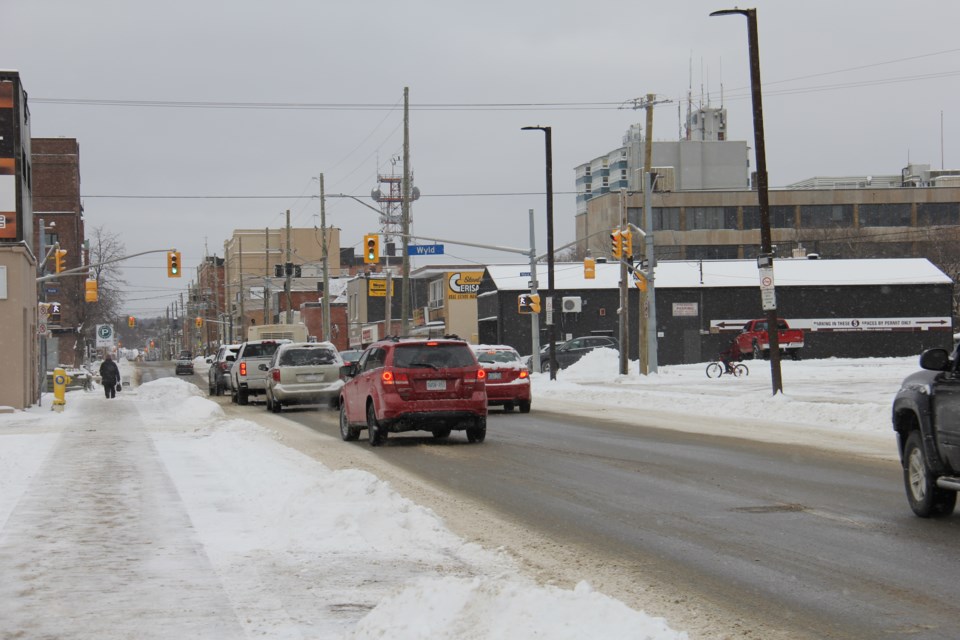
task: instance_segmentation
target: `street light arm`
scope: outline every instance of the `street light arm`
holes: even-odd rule
[[[370,209],[380,215],[384,214],[381,210],[368,204],[360,199],[354,196],[346,194],[326,194],[325,197],[332,198],[347,198],[351,199],[360,204]]]

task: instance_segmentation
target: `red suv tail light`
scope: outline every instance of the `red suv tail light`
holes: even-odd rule
[[[387,367],[381,374],[381,379],[385,390],[389,390],[396,391],[402,398],[406,399],[412,394],[412,389],[408,375],[403,372],[398,372]]]
[[[478,383],[484,383],[487,376],[487,372],[483,369],[478,369],[474,371],[469,371],[464,374],[464,382],[469,384]]]
[[[278,384],[280,381],[280,370],[278,369],[272,369],[271,374],[273,381],[277,382]]]

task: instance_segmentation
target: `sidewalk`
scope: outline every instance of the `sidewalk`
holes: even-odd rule
[[[86,416],[82,423],[67,420],[50,454],[0,532],[0,637],[62,637],[65,628],[79,631],[76,637],[185,638],[237,638],[243,636],[222,586],[196,536],[184,506],[146,431],[141,426],[134,398],[122,393],[108,402],[102,395],[81,397],[75,392],[68,397],[69,402],[82,401]]]

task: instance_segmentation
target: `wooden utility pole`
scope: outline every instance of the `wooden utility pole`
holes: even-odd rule
[[[286,278],[285,276],[286,310],[286,324],[292,324],[292,300],[291,296],[292,278],[292,254],[291,237],[290,210],[286,209],[286,259],[284,267]]]
[[[238,243],[239,248],[238,253],[238,276],[240,303],[240,317],[239,322],[240,342],[246,341],[245,320],[245,310],[244,306],[245,290],[243,280],[243,263],[242,258],[243,254],[242,243],[242,236],[238,236]]]
[[[265,230],[265,243],[264,266],[265,276],[263,302],[263,324],[270,324],[270,307],[269,303],[270,291],[270,278],[271,274],[269,248],[269,226]]]
[[[332,341],[331,331],[329,279],[329,263],[327,237],[327,232],[325,222],[325,204],[324,175],[322,172],[319,177],[320,189],[320,206],[322,249],[322,268],[323,288],[322,309],[323,321],[322,325],[323,329],[323,340],[328,341]]]
[[[620,298],[619,321],[619,340],[620,344],[619,373],[624,376],[628,373],[629,351],[629,274],[627,262],[628,256],[621,254],[620,263]],[[619,201],[620,209],[620,222],[619,227],[621,234],[616,241],[623,243],[619,238],[628,230],[628,223],[626,189],[621,188]]]
[[[647,293],[650,283],[641,289],[640,293],[639,344],[640,364],[639,368],[642,375],[649,375],[649,342],[647,338],[649,329],[649,301]],[[646,117],[644,147],[644,172],[642,178],[644,196],[645,200],[651,197],[652,186],[647,183],[647,177],[652,168],[652,142],[653,120],[653,107],[655,103],[655,94],[647,94],[645,103]],[[645,251],[639,255],[646,257],[648,261],[652,261],[652,257]],[[644,220],[641,226],[645,229],[653,227]],[[653,265],[651,263],[650,267],[651,273]],[[644,241],[644,247],[648,244]]]
[[[409,88],[404,86],[403,152],[403,160],[401,226],[402,241],[401,296],[401,335],[408,335],[409,331],[410,301],[409,261],[408,251],[410,227],[410,207],[412,195],[410,164],[409,117]],[[388,287],[390,285],[388,276]]]

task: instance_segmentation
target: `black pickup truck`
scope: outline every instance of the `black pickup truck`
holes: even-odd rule
[[[920,517],[945,517],[953,513],[960,488],[960,344],[951,355],[946,349],[929,349],[920,356],[920,366],[923,370],[909,375],[902,383],[893,403],[893,426],[896,431],[907,497],[911,508]]]

